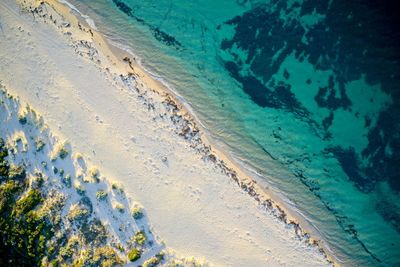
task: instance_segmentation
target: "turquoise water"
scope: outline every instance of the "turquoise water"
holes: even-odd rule
[[[186,101],[215,140],[246,168],[271,185],[271,190],[284,197],[288,205],[302,214],[318,232],[341,263],[351,266],[400,266],[400,128],[399,57],[396,9],[390,6],[381,6],[365,1],[246,1],[242,1],[122,0],[70,1],[96,22],[96,26],[112,41],[134,52],[145,68],[164,81]]]

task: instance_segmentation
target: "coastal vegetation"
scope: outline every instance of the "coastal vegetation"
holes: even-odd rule
[[[1,168],[0,193],[0,232],[1,238],[0,247],[0,251],[4,252],[9,262],[16,265],[37,265],[44,256],[46,248],[46,241],[50,239],[53,235],[52,226],[48,223],[49,219],[47,215],[40,213],[43,202],[43,198],[41,192],[35,189],[30,189],[24,169],[20,167],[11,166],[6,159],[8,153],[3,139],[0,139],[0,164]]]
[[[101,182],[100,181],[100,173],[98,169],[96,168],[98,167],[93,167],[91,168],[90,168],[89,172],[89,176],[91,179],[93,181],[97,183]]]
[[[141,207],[137,205],[135,205],[132,209],[132,214],[133,218],[137,220],[142,218],[144,216],[142,207]]]
[[[103,190],[100,190],[96,192],[96,198],[100,201],[105,200],[107,198],[108,194],[108,193]]]
[[[129,261],[133,262],[134,261],[138,260],[140,257],[140,251],[136,248],[134,248],[130,250],[128,254],[128,257]]]
[[[42,141],[44,140],[38,139],[35,141],[36,149],[37,153],[38,152],[42,151],[45,145],[46,144]]]
[[[3,122],[0,126],[0,257],[0,266],[50,266],[54,267],[65,266],[121,266],[130,261],[137,261],[158,242],[150,233],[145,224],[141,224],[143,230],[137,231],[125,224],[134,225],[135,221],[144,217],[143,208],[137,203],[130,205],[124,193],[123,185],[116,182],[108,182],[105,178],[100,180],[100,170],[94,166],[87,168],[83,157],[79,152],[74,153],[74,157],[68,157],[71,152],[69,143],[53,140],[48,132],[40,128],[42,124],[36,122],[44,120],[28,106],[22,114],[19,100],[6,92],[0,85],[0,118]],[[164,262],[180,261],[171,254],[166,259],[164,251],[149,255],[143,261],[143,266],[156,266]],[[7,127],[10,117],[18,122]],[[97,213],[107,214],[102,217]],[[123,237],[113,234],[117,232]]]
[[[126,245],[119,248],[115,245],[107,245],[112,237],[110,230],[93,212],[92,200],[86,194],[87,190],[78,179],[72,177],[69,173],[74,167],[67,157],[70,152],[66,143],[59,142],[52,145],[47,135],[43,135],[36,127],[34,123],[30,123],[37,115],[29,108],[20,116],[18,100],[11,97],[4,98],[6,92],[1,90],[1,107],[3,116],[4,114],[0,142],[0,265],[18,266],[119,266],[125,263],[128,255],[124,253]],[[15,131],[11,128],[4,128],[7,122],[6,112],[10,115],[19,114],[16,119],[19,123],[17,134],[7,134],[6,131]],[[98,183],[100,173],[97,168],[92,167],[86,175]],[[107,198],[108,194],[105,190],[98,190],[95,197],[100,200]],[[36,162],[37,152],[45,151],[49,152],[48,158],[41,156],[41,160]],[[27,140],[24,135],[29,133],[34,135]],[[74,183],[73,191],[65,191]],[[67,199],[73,203],[69,205],[65,204]],[[65,160],[61,163],[57,163],[58,158]],[[67,216],[60,216],[65,211]]]
[[[130,200],[132,195],[126,198],[122,184],[116,183],[111,184],[97,168],[90,168],[91,162],[85,162],[84,155],[80,154],[61,136],[54,135],[42,117],[18,98],[8,93],[0,81],[0,250],[0,266],[118,266],[126,264],[130,259],[129,254],[134,248],[138,251],[143,266],[168,265],[172,261],[181,262],[178,258],[163,245],[159,238],[152,234],[145,218],[136,222],[136,218],[144,218],[145,214],[142,209],[133,212],[134,216],[129,212],[120,212],[110,203],[120,203],[124,211],[132,211]],[[69,25],[65,36],[72,39],[70,31],[85,29],[79,24],[69,23],[46,1],[18,1],[22,8],[16,14],[21,17],[27,14],[34,16],[35,24],[47,23],[61,31],[65,31],[64,25]],[[36,32],[14,26],[13,30],[19,30],[28,38]],[[61,119],[56,125],[63,135],[65,127]],[[73,40],[72,47],[79,47],[79,41]],[[84,41],[85,46],[93,49],[90,41]],[[83,183],[86,177],[92,178],[94,182]],[[60,109],[68,106],[68,102],[64,102],[59,105]],[[130,239],[132,235],[136,237],[133,244]],[[44,110],[50,114],[47,106],[43,105]],[[101,198],[108,201],[97,201]]]
[[[118,202],[114,203],[114,208],[121,213],[124,213],[125,211],[125,206],[121,203]]]
[[[53,150],[50,155],[51,161],[53,161],[53,162],[57,160],[57,158],[64,159],[68,156],[69,152],[67,149],[67,143],[65,142],[61,143],[56,144]]]

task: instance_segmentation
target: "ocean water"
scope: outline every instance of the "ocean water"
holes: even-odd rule
[[[84,14],[89,16],[110,41],[134,53],[143,66],[157,78],[162,80],[184,100],[215,141],[240,164],[269,185],[269,190],[280,196],[310,224],[341,263],[347,266],[400,266],[400,48],[400,33],[396,27],[400,24],[395,6],[360,0],[303,1],[207,0],[198,1],[170,0],[78,0],[70,1]]]

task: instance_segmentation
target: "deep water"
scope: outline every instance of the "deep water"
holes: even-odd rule
[[[344,265],[359,266],[400,266],[400,61],[399,10],[389,2],[331,0],[286,1],[158,0],[82,0],[72,2],[84,13],[93,18],[99,28],[109,39],[134,52],[148,70],[166,82],[185,99],[212,136],[242,164],[270,184],[273,191],[285,197],[288,204],[301,213],[313,226]]]

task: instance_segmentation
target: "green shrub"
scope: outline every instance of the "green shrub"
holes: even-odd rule
[[[132,242],[135,244],[142,246],[145,242],[147,238],[144,232],[145,231],[139,231],[137,232],[136,232],[134,236],[132,238]]]
[[[106,228],[104,226],[99,219],[95,218],[91,218],[93,219],[87,221],[83,223],[79,229],[86,243],[91,244],[94,246],[102,245],[106,242],[107,238],[108,237]]]
[[[108,194],[108,193],[103,190],[100,190],[96,192],[96,197],[99,201],[104,200],[107,198]]]
[[[62,178],[63,185],[64,183],[69,189],[71,186],[71,176],[70,174],[66,174],[68,175],[64,175],[66,176]]]
[[[62,147],[59,151],[59,156],[61,159],[65,159],[68,155],[69,154],[68,150],[65,149],[67,148]]]
[[[0,161],[4,161],[5,157],[9,156],[8,155],[8,151],[4,141],[1,137],[0,140]]]
[[[125,249],[121,244],[117,244],[116,247],[119,251],[124,252],[125,250]]]
[[[157,257],[155,256],[147,260],[143,263],[143,267],[155,267],[160,263],[160,259]]]
[[[58,267],[59,265],[59,261],[60,260],[56,259],[52,261],[50,265],[52,267]]]
[[[116,266],[121,265],[125,262],[121,259],[113,248],[109,247],[101,247],[96,249],[95,250],[92,257],[93,262],[95,266]]]
[[[21,125],[25,125],[27,123],[27,119],[25,115],[19,115],[18,120]]]
[[[68,260],[66,259],[71,259],[74,253],[73,249],[69,246],[67,245],[66,247],[62,247],[59,252],[60,255],[63,259]]]
[[[74,205],[72,205],[68,214],[68,219],[71,221],[75,221],[73,220],[80,221],[85,220],[89,217],[91,212],[90,212],[89,208],[86,207],[82,205],[76,204]]]
[[[20,182],[12,180],[8,180],[8,181],[0,185],[0,218],[2,217],[6,218],[7,214],[10,213],[12,208],[15,203],[15,199],[16,195],[17,195],[23,191],[23,186]],[[2,214],[5,213],[4,215]]]
[[[40,192],[36,189],[32,189],[28,191],[26,195],[17,201],[15,207],[14,211],[16,216],[19,216],[20,214],[24,214],[28,211],[33,210],[36,206],[42,202],[43,202],[43,199]]]
[[[140,251],[138,249],[134,248],[130,250],[128,254],[128,257],[129,261],[133,262],[139,259],[140,257]]]
[[[143,212],[141,207],[137,206],[135,206],[132,210],[132,214],[133,218],[137,220],[142,218],[143,216]]]
[[[26,173],[24,168],[20,166],[12,165],[11,165],[8,173],[9,179],[16,180],[24,180],[26,177]]]
[[[16,266],[38,266],[45,254],[46,248],[46,242],[52,237],[53,233],[51,225],[47,223],[47,218],[35,211],[43,200],[38,190],[30,189],[26,194],[19,198],[27,184],[17,180],[10,180],[0,185],[0,237],[2,241],[0,244],[1,251],[6,251],[9,260]]]
[[[100,174],[99,170],[95,167],[92,167],[89,171],[89,175],[92,179],[94,181],[97,183],[101,182],[100,181]]]
[[[124,191],[121,184],[120,184],[116,182],[112,182],[111,186],[113,190],[121,194],[124,192]]]
[[[120,203],[116,203],[115,205],[115,209],[119,211],[120,213],[124,213],[125,211],[125,206],[124,205]]]
[[[40,139],[39,139],[35,141],[36,151],[38,152],[42,151],[45,145],[45,143]]]
[[[8,155],[8,151],[4,141],[1,137],[0,140],[0,177],[8,177],[9,169],[9,165],[7,161],[5,159]]]
[[[8,178],[9,171],[9,167],[8,162],[0,162],[0,179],[1,177]]]
[[[64,143],[59,143],[54,147],[53,151],[50,154],[50,158],[52,162],[56,161],[58,157],[62,159],[64,159],[69,155],[69,151],[65,148],[66,144]]]
[[[37,170],[35,170],[34,174],[34,178],[32,180],[31,186],[34,188],[38,188],[42,187],[42,186],[44,182],[44,178],[43,173]]]
[[[42,160],[41,164],[43,167],[43,168],[47,170],[47,162],[43,161]]]
[[[85,195],[86,190],[83,186],[82,184],[78,183],[76,183],[75,186],[75,188],[78,194],[82,196],[83,195]]]

